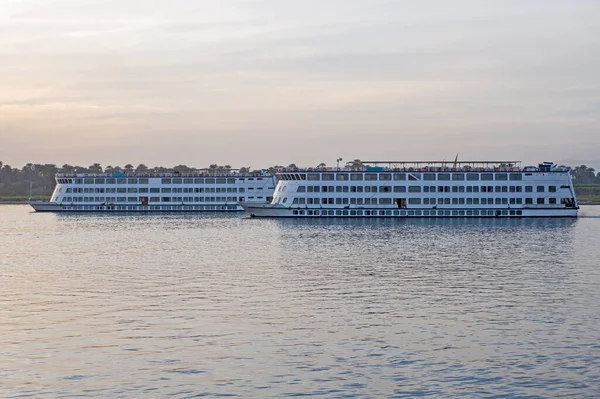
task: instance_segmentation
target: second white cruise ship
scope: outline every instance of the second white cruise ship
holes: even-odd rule
[[[577,217],[578,207],[569,168],[548,162],[533,166],[520,167],[520,161],[464,161],[460,162],[436,161],[364,161],[357,167],[302,169],[285,170],[277,174],[278,182],[271,202],[267,204],[242,202],[243,207],[252,217],[293,217],[297,218],[314,217],[399,217]]]

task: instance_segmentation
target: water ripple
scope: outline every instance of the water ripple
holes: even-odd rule
[[[25,207],[0,206],[0,345],[0,398],[132,397],[159,398],[246,397],[414,398],[427,396],[500,398],[597,397],[600,380],[600,272],[599,208],[583,208],[581,219],[403,220],[256,220],[237,215],[72,215],[32,214]]]

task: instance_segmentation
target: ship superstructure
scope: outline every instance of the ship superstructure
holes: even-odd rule
[[[275,177],[265,172],[250,174],[227,173],[223,174],[212,174],[207,171],[189,174],[178,173],[90,174],[56,174],[57,184],[50,201],[29,201],[30,205],[37,211],[70,212],[110,212],[119,211],[123,212],[198,211],[244,211],[238,203],[263,203],[271,201],[276,182]]]
[[[278,182],[271,202],[267,204],[257,204],[244,201],[242,205],[251,216],[260,217],[473,217],[577,217],[578,208],[569,168],[546,162],[533,166],[522,167],[520,161],[364,161],[356,167],[292,169],[277,173]]]

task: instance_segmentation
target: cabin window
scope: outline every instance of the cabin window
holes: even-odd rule
[[[215,184],[215,178],[206,178],[205,180],[205,184]]]
[[[494,180],[493,178],[493,174],[491,173],[482,173],[481,176],[481,180],[485,181],[489,181]]]
[[[545,190],[544,186],[537,186],[537,190],[538,194],[540,192],[544,192]]]
[[[549,204],[556,204],[557,202],[556,198],[549,198],[548,201]]]
[[[379,180],[391,180],[391,174],[379,174]]]
[[[398,181],[399,180],[406,180],[406,174],[402,173],[400,174],[395,174],[393,175],[393,179]]]
[[[180,178],[173,178],[172,180],[172,184],[182,184],[182,179]]]
[[[544,198],[537,198],[537,204],[545,204]]]
[[[329,181],[335,180],[334,179],[334,175],[332,174],[323,174],[322,176],[322,180]]]
[[[162,181],[161,179],[162,184],[171,184],[171,179],[169,178],[162,178]]]
[[[438,176],[438,180],[442,181],[446,181],[450,180],[450,174],[446,173],[439,173]]]
[[[515,181],[522,180],[522,174],[520,173],[511,173],[509,176],[509,177],[511,181]]]
[[[394,186],[393,191],[396,192],[406,192],[406,187],[404,186]]]
[[[453,173],[452,176],[452,180],[457,181],[464,181],[465,179],[465,174],[463,173]]]
[[[421,192],[421,187],[419,186],[409,186],[408,188],[408,192],[413,193],[417,193]]]
[[[359,173],[355,173],[350,175],[351,180],[355,181],[359,181],[363,180],[363,174]]]
[[[495,180],[501,180],[506,181],[508,179],[508,175],[504,173],[497,173],[495,176]]]
[[[348,179],[348,174],[341,173],[337,173],[339,174],[336,174],[336,180],[342,181],[346,181],[350,179]]]
[[[308,180],[312,181],[316,181],[320,180],[320,175],[318,174],[313,173],[309,173],[308,176]]]
[[[97,178],[96,180],[95,178],[95,184],[105,184],[105,179],[101,178]]]
[[[557,187],[555,186],[549,186],[548,188],[548,192],[552,192],[553,193],[557,191]]]
[[[479,179],[479,174],[475,173],[470,173],[466,174],[467,181],[478,181]]]
[[[421,198],[409,198],[408,200],[408,204],[413,205],[421,205]]]
[[[533,186],[525,186],[525,192],[533,192]]]
[[[424,173],[423,176],[423,180],[430,181],[436,180],[436,175],[433,173]]]
[[[304,186],[298,186],[297,188],[297,192],[306,192],[306,187]]]
[[[366,173],[368,174],[365,174],[365,180],[370,180],[368,181],[377,180],[377,174],[370,173]]]

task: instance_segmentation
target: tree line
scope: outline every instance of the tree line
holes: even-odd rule
[[[60,167],[54,164],[37,164],[29,163],[21,168],[14,168],[0,161],[0,196],[31,196],[50,196],[56,184],[55,179],[55,173],[171,173],[175,172],[186,173],[198,172],[200,169],[183,165],[179,165],[172,167],[165,167],[161,166],[149,167],[141,163],[135,167],[131,163],[122,167],[109,165],[103,168],[98,162],[87,167],[64,164]],[[571,171],[574,183],[578,185],[600,184],[600,172],[596,173],[594,169],[584,165],[573,167]],[[224,173],[233,169],[229,165],[221,165],[213,164],[203,169],[213,173]],[[259,172],[248,167],[243,167],[237,170],[241,173]],[[276,165],[265,169],[272,173],[285,167],[280,165]],[[355,160],[347,163],[348,166],[356,167],[361,165],[360,160]],[[296,164],[291,163],[287,168],[295,168]],[[325,163],[320,163],[316,168],[325,167]]]
[[[202,171],[215,174],[226,173],[233,170],[231,165],[223,165],[213,164],[201,169],[184,165],[178,165],[171,167],[157,166],[149,167],[144,164],[140,164],[135,167],[131,164],[127,164],[122,167],[109,165],[103,168],[100,163],[95,163],[87,167],[65,164],[60,167],[54,164],[37,164],[29,163],[21,168],[14,168],[0,161],[0,196],[32,196],[36,197],[45,196],[50,196],[56,184],[55,179],[55,173],[77,173],[90,174],[105,173],[109,174],[116,173],[192,173]],[[246,174],[251,173],[259,173],[260,171],[247,166],[236,169],[238,173]],[[276,165],[266,169],[271,173],[285,167]],[[294,163],[287,167],[296,167]]]

